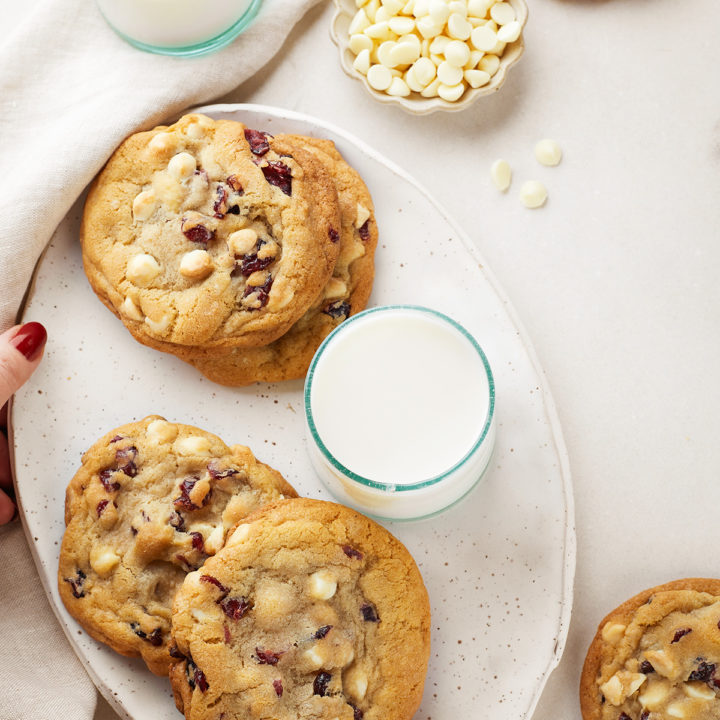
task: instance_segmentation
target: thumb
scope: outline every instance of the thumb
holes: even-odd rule
[[[23,325],[13,327],[0,336],[0,406],[4,405],[10,397],[14,393],[26,382],[40,362],[47,337],[46,329],[40,323],[30,322]]]

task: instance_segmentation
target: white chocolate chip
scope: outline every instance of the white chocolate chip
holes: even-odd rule
[[[113,569],[120,563],[120,557],[113,551],[109,548],[97,545],[93,545],[90,552],[90,564],[93,569],[100,577],[107,577]]]
[[[669,683],[665,680],[658,680],[654,679],[649,681],[644,690],[639,696],[638,699],[643,708],[653,711],[662,709],[666,700],[669,695],[670,689]]]
[[[625,698],[621,681],[616,674],[611,677],[608,681],[600,685],[599,689],[609,703],[615,706],[619,706]]]
[[[474,28],[471,34],[471,42],[476,49],[483,52],[491,52],[497,44],[497,35],[488,25]]]
[[[462,82],[463,76],[463,71],[461,68],[451,64],[447,61],[443,61],[437,68],[437,76],[444,85],[453,86]]]
[[[171,442],[176,438],[178,430],[174,424],[170,423],[163,419],[157,419],[150,422],[147,427],[146,432],[147,437],[153,442],[158,443],[167,443]]]
[[[715,700],[717,696],[714,690],[709,687],[706,683],[698,682],[689,682],[684,684],[683,690],[688,697],[698,699],[709,701]]]
[[[388,89],[392,83],[393,77],[389,69],[382,65],[376,64],[371,66],[367,73],[368,82],[371,87],[379,91],[384,91]]]
[[[321,648],[316,644],[304,652],[303,655],[306,662],[312,669],[319,669],[325,664],[325,655]]]
[[[127,296],[123,302],[120,308],[121,313],[127,317],[140,322],[143,320],[144,316],[142,312],[138,307],[131,297]]]
[[[319,570],[312,574],[309,579],[308,591],[311,597],[320,600],[327,600],[334,596],[337,588],[337,580],[333,573],[327,570]]]
[[[603,641],[615,645],[621,640],[624,635],[626,629],[626,625],[612,622],[608,622],[603,627],[601,634]]]
[[[413,68],[414,74],[418,81],[423,87],[427,87],[436,77],[436,66],[428,57],[421,57],[414,63]]]
[[[353,18],[348,29],[350,35],[361,33],[371,26],[371,23],[364,10],[360,8]]]
[[[160,274],[160,266],[155,258],[148,254],[143,253],[131,257],[127,264],[126,273],[126,277],[134,284],[141,287],[146,287]]]
[[[458,40],[452,40],[446,45],[444,54],[447,62],[462,69],[470,59],[470,49],[466,43]]]
[[[387,21],[375,23],[365,29],[365,34],[371,38],[383,41],[395,39],[395,35],[390,29]]]
[[[350,50],[356,55],[360,53],[363,50],[371,51],[374,46],[372,39],[361,33],[356,33],[350,37],[349,46]]]
[[[441,35],[434,38],[429,44],[429,49],[430,53],[440,55],[444,54],[448,44],[453,41],[445,35]]]
[[[646,680],[646,675],[639,673],[629,673],[627,676],[622,678],[624,688],[628,697],[634,694]]]
[[[492,77],[497,71],[499,69],[500,61],[499,57],[490,54],[488,55],[484,55],[480,60],[478,64],[478,69],[482,70],[486,72]]]
[[[434,97],[438,96],[438,91],[441,84],[439,79],[435,79],[420,93],[424,97]]]
[[[485,71],[474,69],[464,70],[463,76],[465,80],[471,88],[478,88],[486,84],[490,81],[490,75]]]
[[[424,86],[418,81],[414,71],[414,67],[412,65],[406,72],[403,77],[403,78],[411,91],[420,93],[423,90]]]
[[[562,151],[559,145],[556,141],[549,139],[543,139],[536,143],[534,151],[537,161],[541,164],[547,166],[557,166],[560,162],[562,158]]]
[[[244,255],[250,253],[255,247],[258,240],[258,236],[256,232],[249,228],[245,228],[232,233],[227,240],[228,247],[233,254],[238,255]]]
[[[520,193],[520,199],[523,205],[528,208],[535,209],[541,207],[545,204],[547,197],[547,191],[544,185],[538,181],[527,181],[521,186]]]
[[[517,18],[514,10],[510,4],[506,2],[496,2],[490,9],[490,17],[499,25],[506,25],[512,22]]]
[[[250,525],[246,523],[237,526],[233,533],[227,539],[226,546],[230,547],[229,546],[241,543],[249,536],[250,532]]]
[[[414,63],[420,56],[420,47],[411,42],[404,42],[400,43],[393,43],[393,46],[390,50],[389,55],[394,67],[400,65],[405,65]]]
[[[467,7],[469,16],[479,18],[484,18],[486,15],[490,6],[495,0],[468,0]]]
[[[209,614],[205,611],[199,608],[191,608],[191,614],[194,619],[201,623],[205,623],[212,619],[212,615]]]
[[[447,22],[448,34],[451,38],[464,41],[470,38],[473,27],[463,15],[457,12],[451,14]]]
[[[361,667],[353,667],[343,674],[343,689],[352,697],[358,701],[363,700],[367,692],[368,680],[366,672]]]
[[[177,142],[173,135],[167,132],[159,132],[150,139],[148,146],[149,149],[158,154],[166,152],[174,148]]]
[[[680,702],[675,702],[669,705],[665,708],[665,714],[673,718],[679,718],[681,719],[687,716],[685,707],[684,706],[684,701],[678,701]]]
[[[353,62],[353,68],[358,72],[366,76],[371,65],[371,60],[370,51],[366,49],[361,50]]]
[[[388,20],[389,28],[395,33],[400,36],[409,34],[415,29],[415,19],[408,17],[395,16]]]
[[[147,190],[139,193],[133,200],[133,216],[135,220],[144,221],[149,219],[154,212],[157,206],[157,202],[155,194],[153,190]]]
[[[224,529],[222,525],[219,525],[214,528],[204,540],[204,547],[206,552],[210,554],[215,554],[223,547],[224,541]]]
[[[504,192],[510,187],[512,177],[512,171],[508,162],[502,159],[498,159],[493,164],[491,168],[491,179],[499,191]]]
[[[150,328],[150,330],[156,334],[164,334],[172,324],[173,318],[171,314],[164,314],[158,320],[150,317],[145,317],[144,323]]]
[[[187,278],[196,280],[205,278],[213,269],[213,265],[212,258],[206,250],[196,249],[183,255],[179,268],[180,274]]]
[[[208,455],[210,452],[210,442],[208,438],[203,436],[189,436],[178,439],[174,445],[174,450],[178,455],[185,456]]]
[[[461,82],[456,85],[447,85],[441,82],[437,90],[439,96],[449,102],[455,102],[461,97],[464,92],[465,88],[464,84]]]
[[[674,675],[676,666],[674,661],[668,655],[664,650],[649,650],[644,653],[645,657],[651,664],[657,673],[665,677],[671,678]]]
[[[366,223],[370,217],[370,211],[358,201],[356,209],[356,213],[355,227],[358,229],[362,227]]]
[[[388,95],[399,97],[405,97],[409,95],[411,91],[409,87],[402,78],[396,77],[392,80],[390,87],[386,91]]]
[[[504,43],[512,43],[518,39],[522,30],[521,24],[517,21],[512,22],[503,26],[498,30],[497,35],[499,42]]]
[[[191,176],[196,169],[197,165],[195,158],[187,152],[181,152],[173,157],[168,164],[168,172],[174,177],[179,180],[185,179]]]
[[[448,20],[451,11],[447,3],[442,0],[431,0],[428,6],[428,14],[434,23],[441,25],[444,25]]]
[[[424,16],[415,23],[418,31],[422,37],[427,39],[432,38],[442,33],[443,25],[435,22],[428,16]]]
[[[449,13],[460,13],[463,17],[467,17],[467,4],[466,0],[451,0],[448,5]]]

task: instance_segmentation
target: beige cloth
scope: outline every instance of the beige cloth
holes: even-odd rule
[[[188,107],[212,100],[226,93],[254,74],[279,50],[292,27],[317,0],[266,0],[255,22],[233,44],[218,53],[188,60],[147,54],[128,46],[107,27],[92,0],[46,0],[38,3],[30,18],[0,43],[0,332],[13,324],[36,261],[60,220],[121,140],[132,132],[150,127]],[[0,720],[42,720],[66,717],[81,720],[92,718],[97,700],[94,688],[69,646],[48,605],[18,522],[0,530]]]

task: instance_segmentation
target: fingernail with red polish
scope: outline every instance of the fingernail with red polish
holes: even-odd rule
[[[40,355],[47,339],[47,332],[43,325],[37,322],[30,322],[23,325],[10,340],[10,344],[22,353],[28,361],[33,361]]]

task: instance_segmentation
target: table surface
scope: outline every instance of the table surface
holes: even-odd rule
[[[500,91],[461,113],[416,117],[372,101],[360,84],[344,76],[328,32],[332,8],[323,2],[301,22],[273,61],[263,71],[222,100],[275,105],[317,116],[352,131],[417,177],[469,233],[507,292],[532,339],[554,395],[569,452],[575,492],[578,553],[573,616],[565,656],[550,680],[533,720],[579,717],[577,686],[585,651],[600,618],[624,599],[647,587],[681,577],[716,575],[717,508],[720,504],[720,415],[716,408],[720,393],[720,85],[718,81],[720,5],[716,0],[531,0],[525,54]],[[546,207],[528,211],[518,200],[519,185],[528,178],[544,181],[550,194]],[[534,143],[545,136],[558,140],[565,158],[557,168],[539,167],[533,156]],[[489,179],[490,164],[502,156],[514,167],[514,182],[507,195],[496,192]],[[21,4],[3,3],[0,20],[13,24],[25,11]],[[95,720],[114,720],[117,716],[102,701]]]

